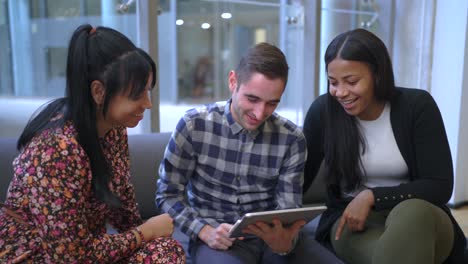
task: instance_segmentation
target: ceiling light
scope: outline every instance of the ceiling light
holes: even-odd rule
[[[221,18],[226,19],[228,19],[232,18],[232,14],[228,12],[223,13],[221,14]]]

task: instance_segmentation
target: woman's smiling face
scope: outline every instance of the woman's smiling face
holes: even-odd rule
[[[329,92],[339,103],[348,114],[357,117],[362,120],[375,120],[380,116],[384,104],[376,99],[374,85],[374,76],[369,66],[365,63],[357,61],[345,60],[340,58],[336,58],[327,65],[327,72],[329,84]]]

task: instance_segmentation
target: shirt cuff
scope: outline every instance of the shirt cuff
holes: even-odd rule
[[[198,219],[194,219],[192,223],[190,225],[189,230],[190,234],[188,234],[191,238],[193,240],[199,240],[198,235],[201,230],[204,226],[208,224],[206,221],[200,220]]]

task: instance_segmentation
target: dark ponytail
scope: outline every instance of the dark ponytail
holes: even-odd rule
[[[67,89],[66,97],[70,99],[69,104],[70,108],[69,115],[79,135],[77,139],[80,144],[87,154],[91,165],[93,175],[92,180],[92,186],[95,196],[113,207],[120,207],[120,200],[109,190],[108,184],[112,175],[112,171],[103,153],[99,140],[96,121],[96,106],[93,100],[90,87],[92,81],[99,78],[93,76],[92,70],[87,68],[91,65],[87,58],[91,56],[89,46],[93,44],[91,39],[98,32],[90,33],[93,28],[89,25],[85,25],[78,28],[73,35],[70,42],[67,63]]]

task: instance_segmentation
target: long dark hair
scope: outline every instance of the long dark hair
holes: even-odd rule
[[[108,185],[113,173],[112,169],[108,163],[101,148],[97,131],[96,116],[98,109],[92,97],[90,85],[95,80],[101,81],[105,88],[105,95],[102,107],[102,115],[106,115],[110,100],[116,95],[125,91],[129,90],[129,98],[136,99],[144,92],[150,73],[153,77],[152,86],[153,88],[156,80],[156,67],[154,62],[147,53],[136,47],[127,37],[112,28],[100,27],[94,28],[90,25],[82,25],[75,30],[71,38],[68,51],[66,75],[66,96],[55,100],[50,103],[29,121],[19,139],[17,145],[18,151],[26,146],[32,138],[46,129],[63,126],[64,122],[71,121],[77,131],[77,140],[86,153],[90,161],[92,173],[92,187],[96,198],[114,207],[120,207],[120,201],[110,190]],[[64,118],[54,118],[62,114]]]
[[[349,191],[354,189],[362,184],[365,173],[362,169],[361,155],[366,149],[365,141],[359,130],[355,117],[346,113],[343,108],[332,95],[331,97],[328,83],[328,89],[325,112],[324,148],[325,158],[325,162],[328,172],[328,183],[338,185],[344,184],[345,190]],[[327,70],[330,62],[337,58],[366,63],[370,68],[373,75],[375,96],[378,101],[387,101],[391,100],[395,92],[395,86],[391,60],[385,45],[379,38],[369,31],[362,29],[356,29],[338,35],[329,45],[326,50],[324,58]]]

